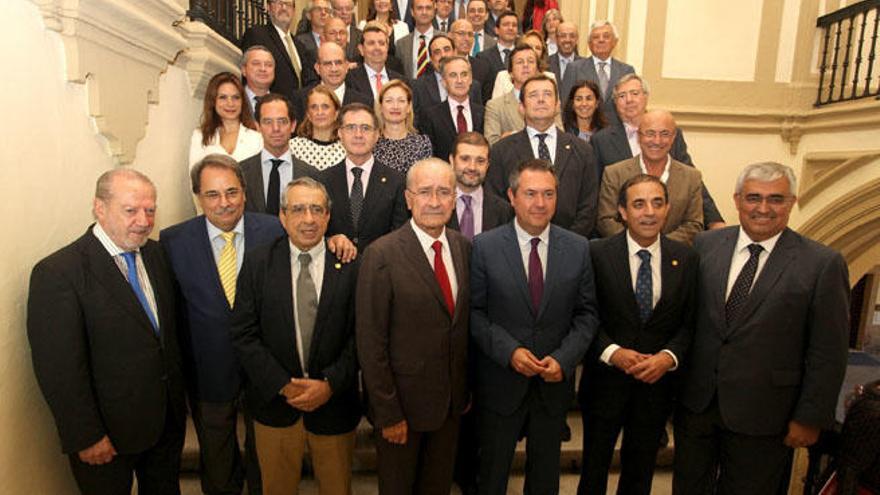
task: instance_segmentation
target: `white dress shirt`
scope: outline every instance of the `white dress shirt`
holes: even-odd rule
[[[366,72],[369,83],[374,99],[374,101],[378,101],[379,97],[379,93],[376,87],[376,80],[377,72],[367,64],[363,64]],[[390,82],[387,72],[386,67],[383,66],[382,70],[377,74],[381,74],[381,79],[383,87]]]
[[[122,256],[125,251],[116,245],[99,223],[95,222],[92,232],[112,258],[114,262],[121,272],[124,278],[128,281],[128,270],[127,263]],[[135,264],[138,280],[146,298],[149,306],[158,325],[160,324],[158,315],[156,298],[149,279],[140,250],[133,251],[136,253]]]
[[[669,171],[671,160],[670,156],[667,153],[667,160],[662,173],[659,179],[662,183],[667,184],[669,176]],[[648,175],[647,167],[641,154],[639,154],[639,159],[640,169],[642,173]]]
[[[232,157],[237,161],[241,161],[257,154],[263,147],[262,135],[257,131],[251,129],[240,123],[235,147],[230,154],[220,143],[220,139],[219,128],[214,134],[206,147],[202,143],[202,134],[200,129],[195,129],[191,138],[189,153],[189,161],[187,171],[196,163],[210,154],[221,154]]]
[[[472,197],[471,206],[473,216],[474,236],[483,232],[482,217],[484,198],[483,186],[479,186],[474,192],[466,193],[456,186],[456,214],[460,226],[465,207],[465,203],[461,196],[466,194]]]
[[[273,165],[271,159],[279,159],[284,162],[278,166],[279,179],[279,196],[284,190],[286,185],[293,180],[293,176],[292,153],[288,147],[283,155],[276,157],[264,149],[261,152],[261,167],[263,182],[263,190],[264,198],[268,199],[269,179]]]
[[[763,249],[759,256],[757,270],[751,286],[756,282],[767,260],[779,239],[781,232],[772,237],[760,242],[756,242],[751,240],[746,232],[740,226],[737,242],[732,257],[725,295],[725,301],[729,296],[731,291],[736,280],[750,256],[750,252],[747,247],[753,243],[761,245]]]
[[[296,289],[296,283],[301,270],[301,265],[298,256],[304,252],[289,241],[290,253],[292,300],[294,313],[295,331],[298,355],[301,363],[306,363],[303,347],[301,329],[296,301],[297,294]],[[306,252],[311,255],[311,261],[309,265],[309,273],[314,284],[318,302],[320,302],[325,262],[325,246],[323,241],[314,246]],[[304,365],[303,373],[304,377],[308,378],[308,372]],[[315,342],[314,337],[311,342]],[[315,333],[313,328],[313,337]]]
[[[538,255],[542,266],[542,276],[546,281],[546,273],[548,249],[550,223],[538,236],[534,236],[525,231],[519,224],[518,220],[515,220],[514,225],[518,243],[520,250],[526,276],[528,280],[529,268],[529,261],[532,247],[531,242],[532,238],[537,237],[540,239],[537,248]]]
[[[641,148],[639,143],[638,134],[638,126],[634,126],[624,121],[623,124],[628,143],[631,151],[631,155],[634,157],[641,154]]]
[[[366,198],[368,184],[374,162],[375,161],[373,155],[359,167],[363,170],[360,178],[361,180],[364,198]],[[346,158],[345,161],[346,173],[346,177],[349,195],[351,194],[353,183],[354,185],[354,175],[351,170],[357,165],[348,158]]]
[[[548,148],[551,160],[555,164],[556,155],[557,131],[555,125],[551,125],[547,130],[542,132],[548,134],[547,135],[544,140]],[[539,157],[538,147],[539,147],[540,140],[537,136],[541,132],[527,125],[526,129],[535,159]]]
[[[213,253],[215,264],[219,264],[220,256],[222,251],[226,244],[226,242],[222,235],[224,231],[211,223],[206,217],[205,220],[207,233]],[[236,274],[240,271],[243,261],[245,247],[244,228],[244,217],[243,215],[231,231],[236,233],[233,239],[233,245],[236,251]]]
[[[434,270],[434,264],[435,252],[433,248],[433,243],[438,240],[442,243],[441,253],[441,257],[448,276],[452,294],[453,301],[457,302],[458,283],[454,263],[452,259],[445,227],[439,237],[435,238],[424,231],[416,224],[414,219],[409,220],[432,270]]]
[[[450,112],[454,126],[457,131],[457,123],[458,107],[459,105],[463,106],[463,112],[467,125],[467,131],[473,131],[474,129],[469,98],[465,98],[464,102],[459,102],[449,97],[447,100],[449,106]]]
[[[561,77],[564,79],[565,72],[569,64],[574,61],[575,53],[573,52],[569,57],[566,57],[559,53],[560,78]],[[561,95],[561,98],[567,98],[569,95]]]

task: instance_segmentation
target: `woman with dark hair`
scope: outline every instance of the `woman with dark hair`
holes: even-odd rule
[[[372,0],[368,8],[366,19],[360,21],[357,28],[362,31],[367,23],[374,20],[386,27],[390,37],[389,44],[389,55],[393,53],[393,48],[396,41],[408,35],[410,31],[408,25],[404,22],[400,20],[392,7],[392,2],[397,0]]]
[[[563,123],[566,131],[584,140],[589,143],[593,133],[604,127],[606,123],[600,107],[600,91],[597,84],[588,80],[582,80],[571,89],[563,113]]]
[[[394,80],[383,86],[375,105],[380,129],[380,137],[374,149],[374,155],[378,161],[405,174],[415,162],[432,156],[432,144],[429,137],[418,133],[413,124],[412,91],[407,84],[400,80]]]
[[[547,48],[548,57],[554,55],[558,50],[556,39],[556,31],[559,24],[564,21],[564,20],[559,10],[555,9],[551,9],[545,13],[541,27],[541,31],[544,37]]]
[[[204,98],[200,125],[193,133],[189,153],[188,167],[191,167],[207,155],[217,153],[228,155],[239,161],[259,153],[263,146],[261,134],[257,131],[255,122],[251,114],[244,88],[240,81],[240,77],[229,72],[221,72],[210,80]]]
[[[305,116],[297,129],[295,137],[290,140],[291,153],[294,157],[320,170],[330,167],[339,163],[345,158],[345,151],[338,139],[338,129],[337,116],[341,106],[338,99],[333,91],[322,85],[317,85],[309,91],[305,103]]]

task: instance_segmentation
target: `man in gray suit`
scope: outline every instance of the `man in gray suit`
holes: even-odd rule
[[[849,283],[846,263],[840,254],[787,228],[789,215],[796,200],[796,180],[792,168],[774,162],[748,165],[738,177],[734,197],[741,226],[698,234],[694,246],[700,257],[699,300],[695,335],[686,371],[676,420],[674,493],[775,494],[786,484],[792,449],[815,444],[821,429],[831,427],[847,360],[849,301]]]
[[[413,0],[412,7],[412,12],[415,25],[412,32],[395,43],[395,55],[399,60],[403,68],[405,77],[411,80],[416,79],[428,72],[430,61],[428,46],[434,36],[435,30],[433,26],[433,21],[435,12],[433,0]]]
[[[636,72],[633,67],[619,60],[612,58],[612,53],[618,42],[618,34],[613,24],[606,20],[595,21],[591,26],[588,43],[592,56],[575,62],[566,71],[565,77],[561,83],[562,95],[566,99],[571,88],[580,80],[591,80],[598,85],[602,93],[602,102],[601,109],[608,122],[613,124],[618,121],[613,95],[616,83],[623,75]]]

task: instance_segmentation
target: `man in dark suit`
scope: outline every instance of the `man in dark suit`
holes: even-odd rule
[[[153,227],[156,208],[156,189],[147,177],[131,168],[119,168],[103,173],[97,182],[92,212],[97,220],[78,240],[38,262],[31,274],[27,313],[27,329],[36,379],[55,419],[63,452],[68,455],[73,474],[81,493],[88,495],[129,495],[136,474],[140,493],[176,495],[180,493],[178,480],[185,429],[185,396],[177,332],[173,277],[160,245],[148,239]]]
[[[308,8],[304,13],[308,17],[309,21],[310,29],[295,36],[294,41],[301,58],[302,67],[301,80],[302,86],[306,87],[312,84],[318,80],[318,76],[313,67],[317,59],[317,51],[323,38],[325,25],[331,14],[331,8],[328,0],[312,0]]]
[[[567,102],[572,86],[583,79],[578,79],[571,85],[566,88],[563,84],[565,75],[571,65],[575,62],[584,58],[577,54],[577,46],[579,38],[577,27],[573,22],[561,22],[557,28],[556,39],[558,51],[549,57],[549,68],[554,74],[561,89],[560,99],[563,109]]]
[[[452,145],[458,135],[467,132],[483,132],[483,108],[480,103],[472,101],[470,96],[472,85],[472,80],[469,63],[465,57],[457,56],[445,57],[441,63],[442,83],[447,93],[447,99],[425,109],[419,121],[420,132],[430,137],[432,144],[434,156],[444,160],[448,160],[452,152]]]
[[[624,430],[621,452],[621,469],[617,493],[649,495],[661,436],[672,409],[677,377],[674,372],[686,357],[694,323],[698,258],[691,248],[660,234],[669,209],[668,195],[665,184],[653,175],[639,174],[624,182],[618,197],[618,210],[626,226],[626,230],[609,238],[593,240],[589,247],[595,272],[600,330],[585,359],[578,394],[583,420],[583,460],[578,493],[604,495],[607,489],[607,479],[618,434]]]
[[[499,23],[495,30],[498,36],[497,42],[488,47],[486,47],[476,55],[477,58],[485,61],[489,66],[491,70],[488,76],[494,89],[494,84],[498,73],[504,70],[507,70],[509,65],[508,60],[515,46],[517,37],[518,16],[513,12],[507,10],[498,20]],[[484,0],[477,0],[477,5]],[[490,90],[489,96],[490,98],[492,93]]]
[[[466,8],[467,19],[470,21],[474,30],[474,44],[471,54],[475,56],[480,52],[490,50],[496,46],[496,30],[491,30],[486,27],[489,9],[486,0],[468,0]],[[458,14],[457,18],[463,17]]]
[[[526,128],[497,142],[492,149],[487,181],[491,191],[499,197],[504,197],[509,186],[508,176],[520,164],[532,158],[548,159],[554,166],[555,173],[559,181],[558,198],[553,219],[554,224],[587,237],[596,223],[596,215],[598,184],[593,157],[589,145],[577,138],[556,128],[553,123],[557,116],[558,98],[554,81],[543,73],[530,78],[523,84],[520,97],[525,119]]]
[[[508,196],[516,213],[515,221],[475,237],[471,266],[472,307],[471,334],[476,347],[476,383],[475,400],[480,416],[480,494],[505,494],[516,443],[523,431],[527,439],[524,493],[559,493],[560,449],[565,415],[573,399],[575,370],[597,331],[596,304],[588,240],[550,223],[556,204],[557,179],[548,160],[535,159],[520,163],[511,175]]]
[[[566,78],[559,80],[564,100],[577,82],[583,80],[591,80],[599,86],[602,98],[600,107],[607,121],[612,124],[618,123],[619,119],[614,99],[615,93],[615,86],[622,76],[635,72],[633,67],[612,57],[612,53],[618,42],[618,37],[616,29],[610,22],[603,20],[592,23],[589,36],[589,46],[592,55],[574,63],[566,70]]]
[[[403,79],[403,75],[386,66],[388,58],[388,36],[378,25],[370,23],[363,29],[362,42],[359,49],[364,58],[364,63],[347,73],[346,86],[359,93],[368,96],[369,100],[367,104],[372,106],[379,96],[382,87],[392,80]]]
[[[270,19],[270,24],[252,26],[242,35],[240,48],[243,52],[252,45],[262,45],[270,50],[275,60],[275,74],[274,81],[271,87],[272,92],[281,94],[289,98],[293,98],[295,91],[301,87],[300,80],[302,65],[302,61],[290,32],[290,26],[294,10],[294,2],[287,0],[268,0],[267,9]]]
[[[821,429],[833,427],[839,392],[846,366],[849,329],[849,280],[846,262],[838,252],[803,237],[786,227],[798,187],[793,170],[773,162],[753,164],[745,168],[738,178],[734,198],[741,226],[698,234],[694,247],[700,257],[699,290],[696,329],[676,416],[675,441],[676,454],[673,487],[675,493],[734,493],[769,494],[784,493],[793,448],[808,447],[816,441]]]
[[[406,202],[412,213],[412,221],[372,244],[363,255],[357,293],[357,345],[372,422],[377,430],[378,478],[380,493],[450,494],[460,416],[468,406],[467,357],[469,309],[469,243],[460,233],[444,227],[452,213],[455,197],[455,178],[450,165],[434,157],[417,162],[407,173]]]
[[[429,67],[424,75],[412,82],[413,98],[413,106],[415,114],[415,124],[419,125],[423,117],[428,113],[428,109],[433,107],[448,99],[448,90],[443,82],[441,67],[441,61],[456,54],[451,38],[444,33],[437,33],[432,39],[428,46],[430,61]],[[469,97],[472,105],[481,105],[481,89],[476,81],[471,81],[469,88]]]
[[[414,26],[411,33],[395,42],[395,55],[399,60],[406,78],[412,80],[422,77],[428,69],[429,61],[428,45],[436,34],[432,23],[434,16],[434,7],[433,0],[412,0],[412,10],[414,21]],[[423,44],[425,52],[422,54]]]
[[[345,234],[363,252],[372,241],[402,225],[408,217],[403,197],[404,177],[398,172],[374,159],[373,151],[379,135],[378,120],[372,109],[363,104],[353,103],[342,108],[338,118],[340,123],[339,138],[346,151],[346,160],[321,172],[321,179],[327,188],[332,202],[332,213],[328,230],[329,234]]]
[[[590,142],[596,159],[597,171],[600,181],[605,167],[633,157],[641,153],[638,138],[638,131],[641,120],[646,111],[649,95],[649,91],[646,81],[636,74],[626,74],[619,80],[613,91],[616,95],[615,104],[621,121],[602,129],[593,135]],[[702,191],[703,207],[703,218],[706,229],[721,228],[726,225],[709,191],[703,183]],[[669,153],[672,158],[686,165],[694,166],[691,156],[687,153],[687,146],[681,129],[677,129]]]
[[[467,132],[458,135],[453,144],[449,159],[456,176],[456,199],[455,210],[446,226],[459,231],[470,240],[476,235],[507,223],[513,218],[513,211],[508,201],[486,191],[483,186],[489,166],[489,144],[483,135],[477,132]]]
[[[283,230],[277,218],[267,215],[244,212],[245,196],[243,175],[237,162],[227,155],[208,155],[191,169],[192,189],[204,214],[163,230],[160,239],[166,251],[182,297],[186,328],[181,329],[191,409],[199,444],[201,486],[204,494],[241,493],[245,476],[250,494],[261,494],[259,468],[254,448],[252,423],[246,417],[245,463],[241,459],[236,433],[241,392],[240,367],[234,355],[229,333],[236,279],[244,254],[283,235]]]
[[[247,375],[246,404],[255,419],[256,447],[263,479],[264,492],[268,495],[296,493],[300,478],[303,454],[308,448],[316,478],[323,493],[351,493],[351,468],[356,428],[361,415],[357,390],[357,365],[354,337],[354,295],[357,265],[340,263],[325,245],[324,236],[330,217],[330,201],[323,185],[306,176],[288,184],[280,218],[288,235],[246,254],[238,285],[231,332],[235,351]]]
[[[345,49],[345,53],[348,60],[357,63],[361,63],[362,59],[358,51],[358,47],[361,43],[361,33],[354,21],[354,14],[355,4],[354,0],[330,0],[333,12],[333,18],[342,20],[345,25],[347,36],[347,44],[341,44]]]
[[[483,59],[471,55],[473,45],[474,35],[473,29],[469,21],[465,19],[457,19],[452,25],[448,34],[452,40],[454,45],[455,54],[466,57],[470,63],[474,82],[481,87],[481,101],[484,106],[491,96],[494,85],[494,77],[490,76],[492,70],[487,61]]]
[[[240,163],[245,181],[245,192],[248,200],[244,205],[247,211],[277,215],[280,209],[281,185],[301,176],[318,177],[317,169],[293,157],[290,150],[289,142],[291,134],[296,125],[296,120],[291,102],[282,95],[271,93],[257,102],[256,121],[263,138],[263,150],[258,154],[244,160]]]
[[[453,0],[435,0],[435,16],[433,20],[433,27],[440,32],[449,32],[452,24],[456,19],[454,9]]]
[[[260,45],[253,45],[244,51],[242,57],[240,67],[242,76],[245,81],[245,91],[252,116],[255,115],[256,109],[257,99],[267,95],[270,91],[271,86],[274,80],[275,62],[271,53],[267,48]]]
[[[349,65],[346,61],[344,53],[341,47],[333,41],[324,41],[318,51],[318,61],[313,65],[319,77],[318,82],[304,89],[298,93],[298,100],[295,106],[298,112],[296,116],[301,121],[304,117],[307,97],[312,88],[320,84],[334,92],[342,105],[346,105],[350,103],[359,103],[371,105],[372,99],[370,92],[363,93],[351,87],[346,80],[349,69]]]

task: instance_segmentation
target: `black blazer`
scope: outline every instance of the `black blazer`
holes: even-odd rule
[[[366,69],[362,63],[355,69],[349,72],[346,78],[347,93],[349,89],[357,92],[367,97],[369,106],[372,107],[374,103],[374,97],[372,89],[376,81],[371,81],[368,77]],[[400,73],[386,66],[385,69],[387,73],[389,80],[404,80],[404,76]]]
[[[378,161],[374,161],[368,184],[358,225],[354,226],[352,221],[345,162],[344,160],[338,164],[321,171],[321,178],[332,200],[331,215],[327,235],[344,234],[358,247],[359,252],[363,252],[372,241],[401,226],[410,216],[404,199],[405,179],[403,175]]]
[[[270,24],[252,26],[242,35],[240,48],[243,52],[253,45],[263,45],[271,52],[275,61],[275,74],[273,83],[270,88],[271,92],[278,93],[292,99],[296,90],[301,87],[300,78],[294,71],[290,57],[287,52],[285,45],[274,26]],[[305,67],[306,61],[295,43],[293,43],[300,57],[301,66]]]
[[[600,181],[605,167],[633,157],[626,135],[625,127],[621,122],[599,130],[592,136],[590,141],[596,160],[597,173]],[[724,221],[711,195],[704,183],[702,189],[704,220],[705,225]],[[680,162],[693,167],[693,161],[687,150],[687,145],[684,139],[682,130],[678,129],[670,151],[672,158]]]
[[[442,101],[439,87],[440,83],[436,78],[433,69],[429,67],[423,77],[416,79],[412,82],[414,118],[417,127],[428,109],[438,104]],[[470,89],[469,98],[472,105],[477,104],[481,106],[483,103],[480,83],[474,80]],[[482,132],[482,125],[479,130]]]
[[[499,226],[510,222],[514,218],[514,213],[509,201],[500,198],[490,193],[483,188],[482,230],[484,232],[491,230]],[[446,226],[455,230],[460,230],[456,208],[454,209],[451,217]],[[482,233],[478,232],[475,235]]]
[[[314,67],[317,60],[317,53],[318,47],[312,35],[311,31],[299,34],[294,37],[294,42],[301,59],[302,71],[300,77],[301,87],[306,87],[314,84],[319,81],[319,77]]]
[[[261,159],[261,152],[240,162],[240,166],[245,180],[245,191],[247,200],[245,203],[245,210],[260,213],[266,213],[266,194],[263,179]],[[305,176],[310,177],[316,180],[320,180],[320,174],[317,169],[292,156],[293,172],[292,178],[296,179]],[[282,192],[286,184],[281,184]]]
[[[170,268],[160,245],[150,239],[140,250],[156,300],[159,337],[122,272],[89,228],[79,239],[38,262],[31,273],[27,310],[27,331],[36,378],[55,420],[64,454],[73,454],[91,446],[107,434],[119,454],[135,454],[153,447],[165,431],[183,431],[186,410],[181,358],[178,341],[175,290]],[[166,420],[169,416],[177,425],[166,430]]]
[[[342,264],[327,250],[325,254],[323,279],[312,343],[308,353],[308,372],[310,379],[327,379],[333,392],[329,401],[315,411],[305,413],[288,405],[280,391],[292,377],[303,378],[303,367],[298,355],[293,304],[289,239],[284,236],[247,254],[239,276],[231,330],[233,344],[248,378],[245,397],[248,409],[259,423],[276,427],[291,426],[303,414],[306,430],[318,434],[341,434],[355,429],[361,415],[360,404],[357,391],[357,365],[354,334],[354,293],[356,285],[357,263]]]
[[[457,127],[450,112],[448,101],[444,101],[427,108],[419,121],[419,132],[430,137],[433,149],[433,156],[448,162],[455,139],[458,135]],[[483,133],[484,109],[482,105],[474,102],[471,98],[470,109],[472,119],[473,131]]]
[[[598,184],[593,154],[589,144],[558,129],[555,167],[558,180],[558,190],[556,212],[552,220],[554,224],[573,231],[583,236],[588,236],[595,226],[597,216]],[[507,198],[508,180],[509,173],[522,162],[535,157],[527,133],[527,129],[523,130],[502,139],[492,146],[486,183],[487,189],[502,198]]]
[[[486,60],[469,55],[468,59],[471,65],[471,69],[473,76],[473,80],[478,83],[481,89],[481,101],[484,106],[491,97],[494,87],[495,77],[489,64]]]
[[[487,94],[484,87],[484,97],[486,97],[486,101],[491,98],[492,92],[494,89],[494,84],[498,73],[507,70],[507,66],[502,60],[500,52],[495,46],[489,49],[485,49],[477,54],[476,58],[484,63],[488,66],[488,71],[484,76],[491,83],[481,82],[491,85]]]

